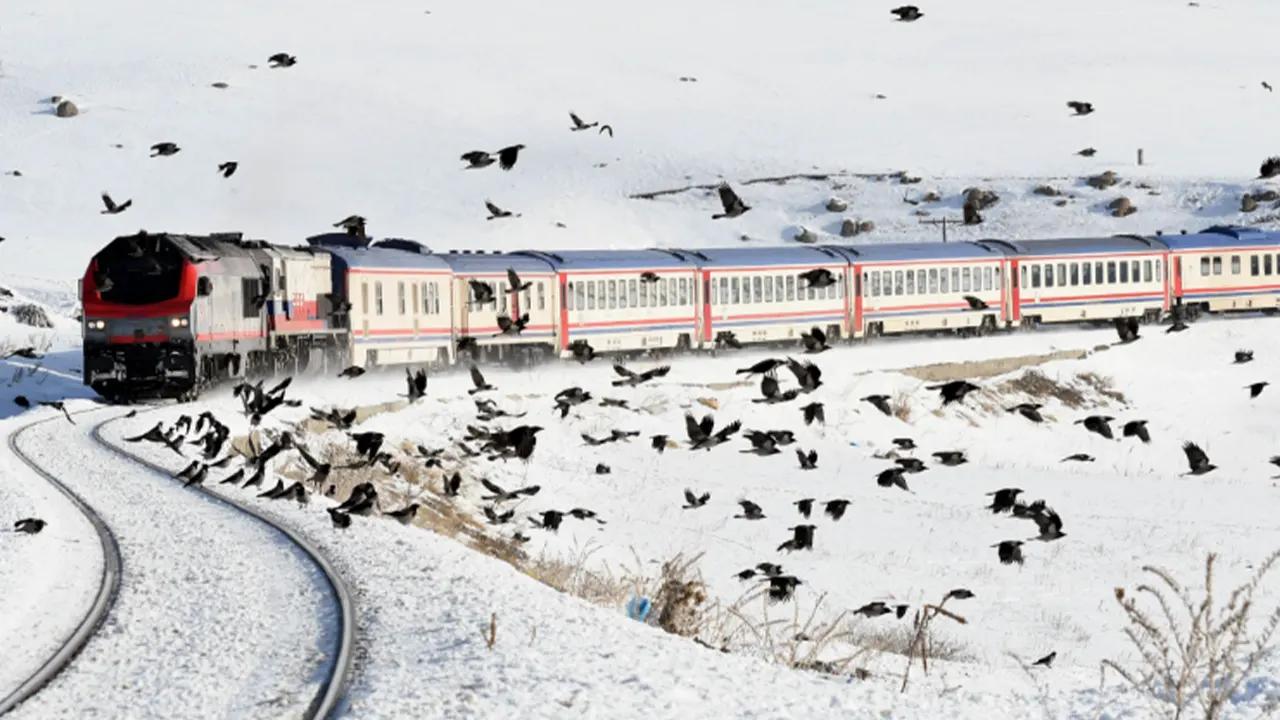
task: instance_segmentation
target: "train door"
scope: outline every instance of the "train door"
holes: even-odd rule
[[[556,330],[559,338],[559,345],[561,350],[567,350],[570,344],[569,333],[569,287],[566,273],[558,273],[557,277],[559,317],[559,326]]]
[[[701,275],[701,302],[698,310],[699,320],[702,330],[702,339],[708,342],[712,341],[713,323],[711,304],[711,274],[709,270],[702,270]]]
[[[1021,295],[1019,261],[1015,259],[1009,261],[1008,280],[1009,292],[1008,292],[1010,307],[1005,317],[1008,322],[1016,323],[1021,321],[1020,297]]]
[[[851,293],[853,302],[852,325],[848,332],[849,337],[859,337],[865,332],[863,322],[863,278],[862,267],[858,265],[852,265],[852,288],[846,290],[846,298]],[[848,315],[848,307],[846,307],[846,315]]]

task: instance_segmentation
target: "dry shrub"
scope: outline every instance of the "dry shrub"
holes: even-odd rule
[[[1042,400],[1048,398],[1055,398],[1065,406],[1075,409],[1085,406],[1086,398],[1080,390],[1058,382],[1038,370],[1028,370],[1018,377],[1005,381],[998,386],[997,390],[1002,394],[1008,394],[1019,393],[1037,400]]]
[[[626,602],[635,592],[635,582],[632,578],[616,575],[605,565],[598,571],[588,567],[592,558],[600,549],[599,545],[590,544],[575,549],[565,556],[551,556],[544,554],[513,565],[519,570],[530,577],[561,592],[581,598],[594,604],[616,607]]]
[[[702,628],[706,619],[708,592],[701,576],[694,568],[701,555],[686,559],[680,554],[663,564],[658,589],[652,600],[656,613],[656,624],[666,632],[686,637],[695,637]]]
[[[1138,664],[1126,666],[1111,659],[1102,661],[1102,682],[1108,668],[1116,672],[1127,684],[1145,695],[1160,714],[1178,719],[1198,710],[1206,720],[1221,718],[1233,696],[1252,675],[1259,662],[1274,652],[1273,638],[1280,623],[1280,604],[1264,618],[1264,624],[1254,635],[1250,633],[1250,620],[1254,616],[1256,591],[1280,557],[1277,550],[1258,567],[1249,581],[1233,590],[1224,605],[1218,607],[1214,583],[1215,553],[1206,558],[1203,597],[1195,598],[1165,570],[1147,565],[1142,569],[1156,580],[1138,586],[1134,594],[1117,587],[1115,596],[1127,619],[1125,633],[1141,658]],[[1140,608],[1139,599],[1146,600]]]
[[[1115,390],[1112,386],[1111,380],[1098,375],[1093,372],[1085,372],[1077,374],[1076,378],[1089,386],[1097,393],[1109,399],[1122,404],[1127,402],[1125,396],[1120,392]]]
[[[903,391],[896,394],[889,404],[894,417],[904,422],[909,422],[912,414],[910,403],[911,397],[910,393]]]

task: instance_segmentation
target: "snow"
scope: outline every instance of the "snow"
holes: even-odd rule
[[[186,232],[234,230],[292,245],[354,211],[364,214],[376,236],[411,236],[439,249],[697,246],[789,241],[798,224],[833,232],[841,217],[819,209],[832,193],[852,201],[848,215],[877,223],[867,241],[938,239],[939,228],[917,223],[916,209],[958,218],[959,191],[980,183],[1003,195],[981,227],[957,231],[955,238],[1170,231],[1276,215],[1268,208],[1242,216],[1238,204],[1264,158],[1279,151],[1265,143],[1280,117],[1280,98],[1260,86],[1273,62],[1270,31],[1280,20],[1280,7],[1264,0],[1189,5],[1165,0],[1085,0],[1035,8],[1008,0],[926,6],[922,21],[898,24],[877,4],[648,3],[631,7],[571,0],[548,6],[497,0],[426,7],[402,0],[315,5],[298,0],[165,5],[134,0],[94,7],[12,0],[0,12],[0,157],[22,177],[0,176],[0,268],[42,277],[73,278],[106,239],[142,228]],[[710,221],[717,200],[698,192],[639,202],[628,195],[678,186],[816,171],[876,173],[905,170],[924,179],[919,186],[857,179],[738,187],[753,211],[735,221]],[[515,170],[463,171],[460,153],[526,144]],[[1103,192],[1082,187],[1079,178],[1110,169],[1136,185]],[[613,125],[617,136],[569,132],[569,111]],[[1029,190],[1046,181],[1078,197],[1062,209]],[[70,96],[83,111],[71,120],[52,116],[49,96]],[[1110,217],[1104,205],[1123,192],[1140,210],[1124,220]],[[135,205],[118,216],[99,215],[102,190]],[[485,198],[524,217],[486,223]],[[295,67],[269,70],[265,58],[281,50],[298,56]],[[149,146],[166,140],[183,147],[174,157],[149,159]],[[1074,118],[1064,103],[1075,98],[1095,103],[1093,115]],[[901,201],[940,191],[943,203],[914,207]],[[214,169],[227,159],[240,162],[239,173],[225,180]],[[1089,160],[1072,154],[1090,145],[1100,152]]]

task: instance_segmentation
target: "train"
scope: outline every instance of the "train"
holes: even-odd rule
[[[793,342],[818,327],[829,342],[862,340],[884,335],[943,332],[977,335],[1042,324],[1155,322],[1175,315],[1190,321],[1202,313],[1273,312],[1280,308],[1280,233],[1235,226],[1216,226],[1194,233],[1032,240],[989,239],[944,243],[821,244],[691,249],[437,251],[411,240],[329,232],[288,248],[230,233],[199,235],[145,232],[116,238],[92,258],[81,282],[84,382],[106,399],[122,402],[147,395],[193,399],[204,387],[229,379],[281,371],[330,370],[337,367],[446,366],[465,360],[529,363],[591,352],[621,355]]]

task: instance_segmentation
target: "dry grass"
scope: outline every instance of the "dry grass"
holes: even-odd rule
[[[971,380],[999,376],[1027,367],[1040,365],[1051,361],[1069,359],[1083,359],[1088,353],[1084,350],[1063,350],[1050,353],[971,361],[938,363],[909,368],[901,371],[905,374],[927,382],[935,383],[961,379]]]
[[[1080,390],[1053,380],[1038,370],[1028,370],[1021,375],[1001,383],[996,390],[1002,394],[1021,394],[1036,400],[1055,398],[1066,407],[1077,409],[1086,405],[1086,397]]]
[[[904,422],[910,422],[912,412],[910,402],[911,398],[911,394],[905,391],[896,394],[894,398],[890,401],[890,408],[894,417]]]

